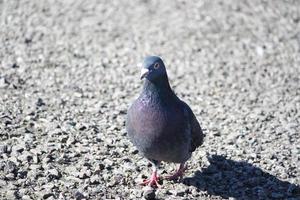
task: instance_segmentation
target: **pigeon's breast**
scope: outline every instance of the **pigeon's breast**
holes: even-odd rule
[[[153,159],[177,162],[186,159],[188,155],[187,151],[190,140],[189,134],[187,130],[188,126],[185,122],[185,118],[184,111],[179,106],[174,103],[155,102],[148,99],[140,98],[131,107],[128,114],[128,119],[127,128],[128,134],[131,140],[139,150],[147,157]]]
[[[166,123],[166,110],[162,108],[162,106],[158,103],[152,102],[146,99],[142,99],[138,100],[132,105],[130,114],[131,122],[132,127],[134,130],[135,135],[141,137],[146,137],[150,138],[154,137],[162,132]]]

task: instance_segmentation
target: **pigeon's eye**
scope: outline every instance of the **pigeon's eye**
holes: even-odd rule
[[[158,69],[160,67],[159,63],[155,63],[154,65],[154,69]]]

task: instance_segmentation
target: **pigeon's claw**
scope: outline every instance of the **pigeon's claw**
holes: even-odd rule
[[[150,179],[143,180],[142,184],[141,182],[140,185],[153,187],[157,188],[161,188],[161,185],[159,183],[159,177],[158,177],[156,172],[153,172]]]
[[[165,176],[164,178],[168,180],[177,180],[178,178],[182,179],[183,176],[185,171],[187,168],[188,167],[183,164],[180,164],[180,166],[178,170],[172,175]]]
[[[141,185],[146,186],[148,186],[156,188],[161,188],[161,186],[158,182],[158,179],[145,179],[147,180],[143,180],[143,183],[142,181]]]

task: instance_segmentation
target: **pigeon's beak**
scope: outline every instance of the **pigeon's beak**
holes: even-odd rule
[[[146,77],[149,73],[149,70],[145,68],[143,68],[142,67],[141,72],[140,78],[142,79]]]

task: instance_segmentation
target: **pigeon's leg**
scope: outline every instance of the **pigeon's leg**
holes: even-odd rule
[[[158,177],[157,172],[160,162],[155,160],[153,160],[151,161],[152,165],[152,174],[150,178],[151,179],[147,179],[142,182],[141,185],[147,185],[153,187],[151,186],[156,187],[160,187],[162,186],[158,183],[159,179],[159,175]]]
[[[175,180],[179,178],[182,178],[186,169],[187,169],[187,165],[186,167],[185,163],[181,163],[178,169],[173,175],[168,176],[164,177],[169,180]]]

